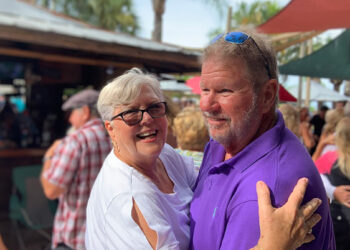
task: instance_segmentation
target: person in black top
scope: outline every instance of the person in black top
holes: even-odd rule
[[[313,132],[315,142],[315,146],[311,149],[311,154],[314,152],[317,145],[322,132],[323,127],[325,124],[325,115],[329,108],[325,105],[321,107],[320,112],[314,115],[310,121],[310,125],[314,127]]]

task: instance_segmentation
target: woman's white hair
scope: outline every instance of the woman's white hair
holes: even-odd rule
[[[101,91],[98,100],[97,104],[97,108],[103,121],[109,120],[113,117],[114,111],[116,107],[129,104],[137,98],[141,93],[141,87],[145,85],[151,87],[154,92],[159,98],[162,101],[164,101],[164,97],[158,80],[154,75],[142,72],[139,68],[132,68],[124,73],[124,74],[114,79],[105,86]]]

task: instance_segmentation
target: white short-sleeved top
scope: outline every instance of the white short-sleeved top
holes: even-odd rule
[[[193,194],[192,188],[195,183],[198,172],[194,170],[193,161],[176,153],[172,147],[166,144],[161,152],[160,157],[170,178],[174,184],[174,193],[168,194],[161,192],[153,182],[149,179],[130,166],[118,159],[112,151],[107,157],[97,178],[92,189],[88,203],[85,240],[86,249],[152,249],[142,231],[132,218],[131,214],[132,206],[133,197],[141,211],[150,228],[156,231],[158,238],[157,249],[188,249],[190,238],[189,213],[189,207]]]

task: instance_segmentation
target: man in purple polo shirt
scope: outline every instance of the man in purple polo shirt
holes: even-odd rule
[[[201,96],[200,105],[208,125],[211,139],[206,148],[191,206],[191,249],[223,249],[246,250],[256,245],[260,235],[259,230],[258,204],[255,186],[258,180],[262,180],[269,186],[273,205],[279,207],[285,203],[294,186],[299,178],[306,176],[309,180],[309,185],[305,193],[304,202],[318,196],[323,202],[316,212],[322,216],[322,220],[313,228],[312,232],[317,239],[304,245],[299,249],[335,249],[332,221],[329,212],[327,197],[320,177],[308,153],[295,136],[286,128],[281,114],[275,110],[278,99],[278,82],[276,58],[271,45],[267,43],[262,35],[249,30],[245,33],[241,32],[233,32],[216,37],[204,51],[201,78]]]

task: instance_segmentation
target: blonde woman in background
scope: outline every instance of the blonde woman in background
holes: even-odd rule
[[[300,125],[299,118],[299,114],[296,108],[289,104],[281,104],[279,107],[279,109],[283,116],[286,127],[290,130],[299,138],[300,138],[299,123]]]
[[[308,151],[312,148],[314,144],[314,140],[312,135],[310,132],[309,128],[309,124],[307,120],[308,115],[307,111],[308,112],[307,108],[302,108],[300,112],[298,112],[297,108],[289,104],[283,104],[281,105],[280,105],[279,109],[283,116],[286,127],[294,133],[299,139],[302,144],[306,147]]]
[[[326,112],[325,119],[326,123],[323,129],[322,134],[326,135],[333,134],[335,131],[337,125],[342,118],[343,118],[344,114],[343,110],[335,109],[331,109],[333,110],[329,110]]]
[[[304,145],[308,150],[310,153],[310,150],[314,147],[315,143],[315,141],[311,132],[310,133],[310,128],[311,126],[309,122],[310,118],[309,115],[309,111],[307,107],[304,107],[300,109],[300,120],[299,131],[301,140]]]
[[[326,122],[323,128],[319,143],[318,144],[314,153],[312,156],[313,161],[317,161],[318,158],[322,155],[330,151],[332,151],[336,150],[336,148],[334,138],[334,134],[336,127],[339,122],[344,116],[343,110],[332,109],[327,111],[325,116],[325,120]]]
[[[179,105],[176,105],[169,96],[165,95],[164,96],[165,100],[167,104],[167,111],[166,116],[168,123],[168,131],[166,141],[166,143],[175,148],[178,146],[177,141],[176,135],[175,135],[172,127],[174,122],[174,119],[180,111],[180,109]]]
[[[202,113],[200,109],[195,107],[186,107],[174,118],[172,129],[177,138],[178,148],[175,150],[182,155],[193,157],[195,167],[198,171],[202,161],[204,148],[209,139],[208,129],[205,123]]]
[[[338,155],[338,159],[333,165],[333,166],[328,177],[332,185],[337,187],[346,185],[350,185],[350,118],[346,117],[341,120],[338,124],[336,128],[335,135],[335,140],[337,148]],[[334,199],[330,205],[331,209],[331,213],[333,220],[336,241],[337,249],[342,250],[349,249],[350,243],[350,192],[347,192],[343,200]]]

